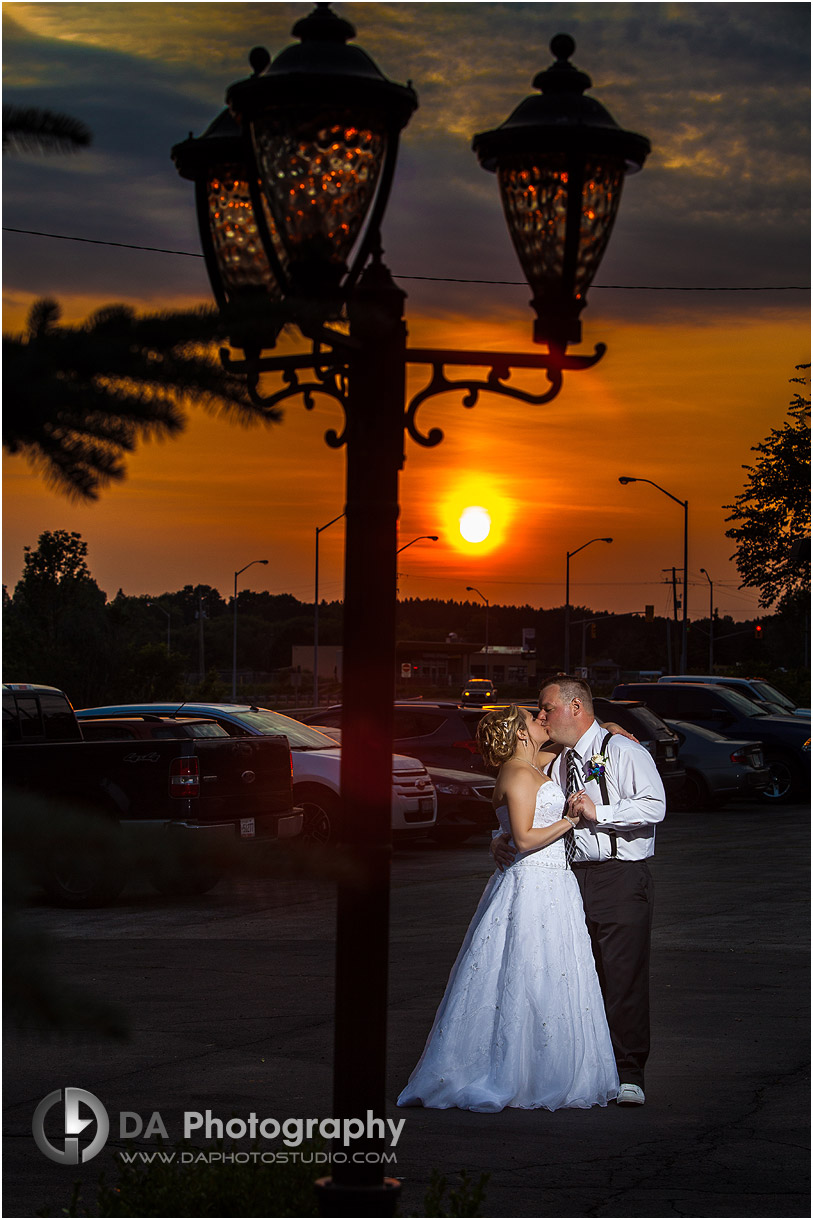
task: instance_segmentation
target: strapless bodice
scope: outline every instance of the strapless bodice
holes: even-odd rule
[[[561,820],[566,800],[565,794],[556,782],[550,780],[541,784],[537,793],[533,824],[533,828],[542,828]],[[560,838],[546,847],[518,853],[512,867],[521,866],[544,867],[564,869],[568,867],[565,854],[564,839]],[[510,818],[507,805],[501,805],[496,811],[500,827],[507,834],[511,834]]]

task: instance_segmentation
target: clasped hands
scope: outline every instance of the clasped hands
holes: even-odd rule
[[[583,788],[567,797],[567,814],[577,819],[592,822],[597,821],[596,804]]]

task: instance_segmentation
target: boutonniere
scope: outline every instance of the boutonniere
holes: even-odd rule
[[[586,782],[597,781],[604,775],[607,763],[607,757],[601,753],[597,753],[592,756],[589,766],[584,769],[584,777]]]

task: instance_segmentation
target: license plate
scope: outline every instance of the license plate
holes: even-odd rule
[[[249,838],[255,836],[255,822],[254,818],[244,818],[240,820],[240,834],[241,838]]]
[[[432,798],[426,797],[428,798],[419,798],[419,811],[431,813],[433,809],[434,803]]]

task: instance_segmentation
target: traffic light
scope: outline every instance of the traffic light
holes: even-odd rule
[[[645,622],[654,622],[654,605],[645,605]]]
[[[761,640],[763,635],[763,629],[761,624],[755,624],[754,629],[754,638],[757,640]]]
[[[597,639],[597,634],[596,623],[594,622],[590,624],[590,635],[592,639]]]

